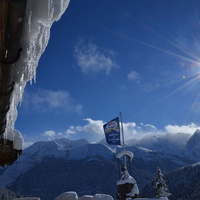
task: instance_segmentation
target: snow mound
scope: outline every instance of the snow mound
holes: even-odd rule
[[[66,192],[60,195],[55,199],[57,200],[78,200],[78,196],[76,192],[70,191],[71,192]]]
[[[93,199],[93,196],[89,195],[85,195],[81,197],[77,200],[89,200]]]
[[[110,195],[104,194],[97,194],[93,196],[89,195],[85,195],[79,198],[78,197],[77,193],[72,191],[68,192],[66,192],[57,197],[55,200],[92,200],[90,199],[95,200],[114,200]]]
[[[13,141],[13,149],[20,150],[24,149],[23,148],[23,138],[20,132],[19,131],[10,129],[10,131],[7,131],[7,134],[3,135],[3,139],[11,141]]]
[[[93,198],[93,200],[114,200],[110,195],[102,194],[96,194]]]

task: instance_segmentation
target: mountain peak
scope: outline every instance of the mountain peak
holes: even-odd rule
[[[191,136],[186,144],[185,151],[186,149],[186,154],[193,158],[200,158],[200,131],[198,128]]]
[[[198,135],[196,134],[200,135],[200,129],[195,129],[197,130],[193,133],[195,134]]]
[[[187,143],[188,144],[190,144],[195,145],[195,146],[200,144],[200,131],[198,128],[189,139]]]

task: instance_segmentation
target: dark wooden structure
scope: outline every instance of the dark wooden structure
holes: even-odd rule
[[[26,0],[0,0],[0,137],[3,141],[2,136],[5,132],[6,124],[6,117],[10,107],[11,94],[12,94],[14,86],[14,74],[15,66],[16,62],[20,59],[20,52],[23,50],[20,46],[20,39],[23,25],[23,21],[25,12],[26,4]],[[17,159],[18,153],[11,156],[14,151],[12,147],[13,146],[11,141],[7,141],[6,148],[4,143],[0,140],[0,165],[7,164],[8,159],[10,162]]]

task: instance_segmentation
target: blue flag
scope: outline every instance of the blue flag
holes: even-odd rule
[[[116,118],[106,124],[103,125],[104,130],[107,142],[110,145],[120,145],[120,132],[119,121],[119,117]]]

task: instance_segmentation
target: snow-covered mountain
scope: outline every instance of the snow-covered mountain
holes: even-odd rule
[[[66,158],[66,151],[72,149],[88,144],[88,141],[84,140],[84,139],[76,141],[71,141],[64,138],[59,140],[46,142],[38,142],[27,148],[19,158],[18,161],[13,164],[13,166],[8,167],[0,177],[1,186],[5,187],[9,185],[19,177],[23,174],[27,172],[31,169],[38,163],[42,162],[44,158],[49,157],[64,159]]]
[[[170,154],[176,155],[180,155],[183,151],[188,140],[191,135],[189,134],[180,133],[174,134],[166,133],[168,134],[158,135],[148,135],[142,138],[139,142],[139,146],[155,150],[155,151],[164,152]]]
[[[189,157],[197,161],[199,161],[200,159],[200,130],[198,129],[197,129],[194,134],[190,137],[186,144],[185,149],[185,154]]]
[[[89,194],[93,195],[99,193],[109,194],[114,197],[116,196],[116,184],[119,177],[118,165],[116,157],[116,153],[123,150],[122,148],[117,146],[108,146],[102,141],[96,144],[91,144],[87,141],[83,139],[82,140],[72,141],[64,138],[59,140],[44,142],[38,142],[26,149],[15,163],[0,173],[0,185],[10,189],[15,192],[27,196],[38,196],[43,200],[50,200],[62,193],[66,191],[75,191],[80,195]],[[193,163],[194,161],[178,153],[175,155],[163,151],[166,147],[163,138],[157,139],[155,143],[150,143],[155,139],[154,135],[152,139],[150,136],[148,141],[146,138],[146,144],[144,139],[140,141],[134,140],[127,142],[127,146],[126,149],[133,152],[134,156],[131,167],[133,177],[137,180],[139,188],[140,188],[152,180],[158,166],[162,169],[163,173],[166,173],[183,166]],[[162,149],[158,148],[159,142],[161,143]]]
[[[4,173],[0,176],[0,180],[2,184],[13,191],[17,191],[24,196],[38,196],[43,200],[49,200],[53,199],[60,194],[66,191],[77,191],[78,195],[115,192],[111,192],[115,189],[115,184],[117,180],[117,162],[113,162],[115,152],[107,146],[100,144],[89,144],[86,140],[72,141],[64,139],[46,142],[39,142],[24,150],[24,152],[20,157],[16,163],[6,169]],[[106,177],[111,177],[111,182],[105,182]]]

